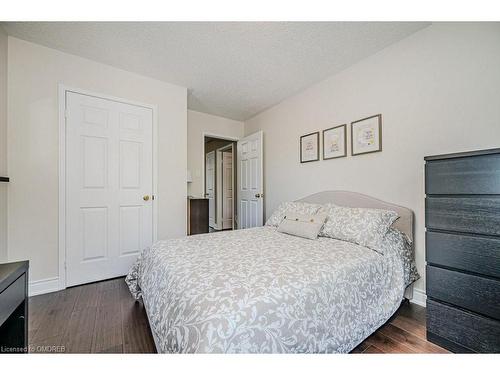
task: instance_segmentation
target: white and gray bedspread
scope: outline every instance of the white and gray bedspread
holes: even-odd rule
[[[395,241],[390,240],[383,254],[355,244],[329,238],[305,239],[277,232],[272,226],[215,233],[161,241],[143,252],[126,279],[134,298],[143,298],[158,351],[164,353],[343,353],[350,351],[391,317],[401,303],[406,285],[418,277],[413,263]]]

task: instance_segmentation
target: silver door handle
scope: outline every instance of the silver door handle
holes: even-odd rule
[[[263,199],[263,194],[258,194],[260,193],[256,194],[255,193],[255,198],[261,198],[262,197]]]

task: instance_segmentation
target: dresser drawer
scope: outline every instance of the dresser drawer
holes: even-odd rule
[[[24,300],[25,298],[25,290],[26,274],[23,274],[16,280],[0,293],[0,325],[2,325],[7,319]]]
[[[426,234],[426,260],[428,264],[439,265],[477,273],[489,276],[500,278],[500,238],[485,237],[428,231]]]
[[[426,211],[425,216],[427,228],[445,230],[491,235],[500,235],[500,196],[496,197],[481,196],[473,197],[437,197],[427,197],[425,201]]]
[[[500,154],[485,155],[441,160],[427,161],[425,170],[426,180],[425,186],[427,194],[500,194]]]
[[[500,319],[500,281],[496,280],[431,266],[427,266],[426,280],[428,296],[441,301],[450,303],[475,312],[489,316],[495,319]]]
[[[500,322],[440,303],[431,299],[427,299],[427,331],[444,339],[476,352],[487,353],[500,353]]]

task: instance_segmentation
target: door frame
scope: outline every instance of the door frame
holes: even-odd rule
[[[216,178],[217,174],[216,155],[216,149],[205,154],[205,178],[209,177],[206,172],[207,166],[207,160],[209,155],[213,153],[213,182],[212,180],[213,188],[213,195],[214,213],[213,211],[214,216],[213,223],[214,227],[216,226],[217,220],[217,208],[216,201],[217,203],[216,196],[216,183],[217,185]],[[211,226],[210,213],[210,198],[204,194],[204,198],[208,200],[208,214],[209,212],[208,218],[209,228],[217,229],[219,228],[214,228]],[[207,188],[207,180],[204,181],[205,192]]]
[[[206,132],[202,132],[201,138],[202,140],[202,165],[203,167],[201,168],[202,178],[203,183],[202,196],[205,197],[206,190],[205,179],[205,137],[215,138],[223,140],[232,141],[236,142],[240,140],[240,138],[236,137],[221,135],[219,135],[214,133]]]
[[[152,173],[153,178],[152,185],[152,194],[154,198],[152,202],[153,238],[154,243],[157,239],[158,213],[158,126],[158,109],[157,105],[148,104],[118,97],[69,86],[61,83],[58,86],[58,119],[59,127],[58,131],[59,139],[58,149],[59,153],[58,160],[58,255],[59,262],[58,267],[58,290],[66,289],[66,93],[70,92],[116,102],[147,108],[152,110]]]
[[[235,231],[235,198],[234,200],[235,192],[235,177],[236,179],[235,172],[236,166],[234,161],[235,157],[235,144],[231,144],[227,145],[215,150],[217,157],[221,156],[221,165],[223,168],[223,162],[222,155],[227,149],[231,149],[232,161],[232,178],[231,182],[233,194],[232,203],[232,210],[231,229]],[[222,183],[221,196],[222,194],[221,210],[222,212],[223,198],[223,183]],[[216,170],[220,167],[216,163]],[[220,181],[223,182],[223,174]],[[221,212],[221,221],[223,217]],[[218,180],[216,185],[218,188]],[[218,192],[216,188],[216,196]],[[217,221],[220,218],[216,217]],[[222,230],[223,228],[223,222],[222,224]],[[216,209],[217,215],[218,216],[218,213]],[[217,172],[216,175],[217,177]]]

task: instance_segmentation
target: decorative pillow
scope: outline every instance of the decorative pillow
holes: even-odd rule
[[[412,283],[420,278],[420,276],[416,267],[413,251],[412,244],[405,234],[394,228],[390,228],[375,250],[380,253],[386,255],[394,255],[402,261],[405,285],[408,286]]]
[[[393,211],[375,209],[342,207],[331,204],[326,204],[323,211],[327,213],[327,219],[319,235],[329,237],[355,243],[364,246],[374,249],[379,245],[381,241],[393,223],[399,217],[397,213]]]
[[[279,232],[310,239],[316,239],[327,217],[326,213],[322,213],[314,215],[308,215],[292,212],[287,212],[284,218],[281,222],[277,230]]]
[[[315,204],[303,202],[282,202],[267,221],[265,225],[268,226],[278,226],[283,219],[286,213],[292,212],[300,214],[309,215],[315,215],[322,206],[318,204]]]

